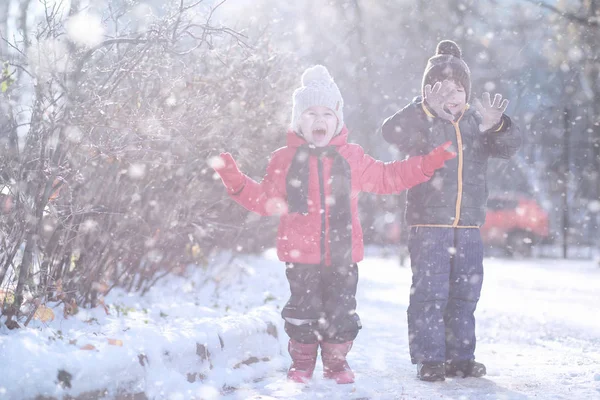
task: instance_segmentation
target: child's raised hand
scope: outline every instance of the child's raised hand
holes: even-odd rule
[[[422,170],[424,174],[431,177],[436,170],[441,168],[445,166],[445,161],[456,157],[456,153],[451,151],[446,150],[453,144],[449,141],[440,146],[436,147],[429,153],[423,157],[422,164]]]
[[[484,132],[492,128],[500,122],[501,118],[507,107],[509,102],[507,99],[502,100],[502,94],[495,94],[493,103],[489,92],[484,92],[482,96],[483,103],[477,99],[474,100],[474,105],[477,111],[481,116],[482,122],[479,126],[480,131]]]
[[[428,106],[441,118],[452,121],[454,118],[452,114],[447,111],[444,107],[446,103],[452,96],[456,90],[454,86],[450,85],[450,81],[446,80],[442,82],[436,82],[433,87],[429,84],[425,85],[424,90],[424,99]]]
[[[230,153],[225,152],[220,154],[220,156],[211,158],[208,162],[209,166],[213,168],[218,173],[228,190],[234,192],[239,190],[245,184],[245,177],[238,167],[235,161]]]

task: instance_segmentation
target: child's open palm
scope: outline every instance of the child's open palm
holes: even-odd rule
[[[436,147],[429,153],[423,157],[422,162],[422,169],[425,175],[432,176],[435,171],[436,170],[444,167],[446,161],[456,157],[457,154],[453,151],[447,149],[451,147],[452,142],[448,141],[440,146]]]
[[[482,121],[479,127],[480,131],[484,132],[492,128],[500,122],[501,118],[507,107],[509,102],[507,99],[502,100],[502,94],[495,94],[493,102],[491,100],[490,92],[484,92],[482,95],[482,102],[475,98],[474,103],[476,111],[481,115]]]
[[[218,173],[227,189],[234,192],[241,188],[245,181],[245,177],[239,169],[235,161],[230,153],[225,152],[209,160],[209,165]]]
[[[436,82],[434,85],[428,84],[424,86],[424,99],[428,106],[441,118],[452,121],[455,117],[445,109],[444,106],[456,91],[455,87],[451,85],[450,81],[446,80],[442,82]]]

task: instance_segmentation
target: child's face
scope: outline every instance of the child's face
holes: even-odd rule
[[[321,106],[314,106],[309,108],[301,114],[299,125],[302,134],[308,143],[311,143],[318,147],[322,147],[327,146],[335,133],[338,122],[336,115],[331,109]]]
[[[443,106],[448,109],[452,115],[456,116],[461,113],[462,113],[466,105],[466,93],[464,88],[461,84],[454,81],[449,81],[449,88],[453,90],[449,98]]]

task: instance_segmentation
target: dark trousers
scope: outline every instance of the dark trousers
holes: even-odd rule
[[[291,263],[286,263],[286,274],[290,287],[291,297],[282,311],[282,316],[285,321],[285,330],[290,338],[302,343],[314,343],[320,341],[332,343],[343,343],[354,340],[361,326],[359,317],[356,313],[356,294],[358,279],[358,269],[357,264],[346,266],[333,266]]]
[[[473,360],[476,345],[474,312],[480,296],[483,277],[483,245],[479,229],[453,228],[412,227],[409,239],[409,249],[413,276],[408,311],[409,348],[412,362],[436,362]]]

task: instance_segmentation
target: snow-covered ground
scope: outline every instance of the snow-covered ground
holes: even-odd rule
[[[0,399],[28,399],[40,394],[57,397],[67,393],[73,395],[103,389],[109,389],[109,399],[116,392],[145,393],[148,398],[165,399],[337,399],[600,399],[600,268],[592,261],[533,260],[523,261],[486,259],[484,287],[476,316],[478,340],[477,359],[488,366],[486,378],[448,379],[444,382],[428,383],[419,381],[408,354],[406,316],[410,284],[410,268],[398,265],[397,258],[382,257],[377,249],[370,249],[368,257],[359,264],[358,312],[364,325],[348,358],[358,377],[354,385],[338,386],[322,379],[319,365],[312,383],[305,387],[285,381],[285,369],[290,362],[285,347],[287,342],[278,313],[286,300],[288,290],[283,267],[270,250],[261,257],[244,257],[235,261],[230,269],[205,285],[207,271],[192,271],[188,278],[171,278],[160,284],[144,299],[116,292],[107,298],[111,312],[107,316],[102,309],[81,311],[77,316],[65,320],[60,316],[48,324],[35,321],[26,329],[15,332],[0,330]],[[67,371],[72,377],[70,389],[58,384],[57,370]],[[199,357],[198,344],[212,351],[210,366]],[[265,321],[278,329],[278,340],[265,331]],[[209,271],[222,270],[223,260],[215,260]],[[249,356],[270,361],[244,364]],[[190,379],[190,372],[197,371],[201,379]],[[140,354],[147,356],[148,362],[139,362]],[[94,350],[81,350],[87,344],[94,346]]]

